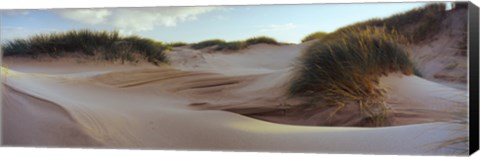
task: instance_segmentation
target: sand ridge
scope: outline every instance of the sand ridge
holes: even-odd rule
[[[164,65],[157,67],[139,65],[128,68],[115,68],[97,65],[93,68],[75,63],[63,63],[75,68],[69,70],[55,65],[59,63],[36,63],[17,65],[13,62],[9,62],[9,74],[1,79],[5,90],[2,115],[18,115],[3,118],[4,128],[11,128],[3,134],[5,145],[79,146],[84,147],[174,149],[205,150],[230,150],[355,153],[364,152],[386,154],[452,154],[459,153],[455,149],[440,146],[443,142],[466,135],[466,130],[461,129],[463,125],[449,122],[452,112],[462,112],[466,104],[464,96],[466,91],[455,89],[414,76],[391,75],[382,79],[383,86],[390,90],[389,102],[396,114],[396,126],[379,128],[339,127],[316,126],[324,114],[318,111],[312,112],[313,116],[282,116],[279,112],[292,105],[301,104],[302,100],[285,98],[284,90],[290,78],[292,66],[306,44],[279,46],[264,45],[260,44],[234,54],[216,53],[204,53],[194,50],[179,49],[172,51],[169,55],[183,57],[173,57],[172,65]],[[55,124],[48,123],[44,126],[34,126],[36,138],[29,132],[19,132],[21,126],[34,118],[42,121],[50,121],[50,117],[62,121]],[[19,116],[29,110],[34,110],[35,114],[31,117]],[[59,125],[70,127],[65,130],[45,126]],[[62,138],[73,135],[84,140],[78,141],[73,138]],[[346,109],[343,117],[354,117]],[[275,59],[266,59],[267,55],[275,54]],[[22,107],[14,108],[19,102],[24,102]],[[53,133],[59,134],[53,137],[47,137]],[[464,147],[461,143],[453,147]],[[7,69],[2,68],[2,76]],[[184,57],[191,55],[198,57]]]

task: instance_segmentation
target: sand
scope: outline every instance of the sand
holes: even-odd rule
[[[354,127],[348,125],[331,127],[317,125],[327,111],[314,112],[316,116],[306,117],[296,115],[290,116],[280,116],[273,114],[266,114],[283,108],[285,104],[295,104],[295,100],[286,99],[284,92],[291,76],[292,66],[301,52],[309,43],[277,46],[259,44],[234,53],[228,52],[208,53],[183,47],[175,49],[167,55],[172,59],[172,65],[153,66],[144,64],[136,65],[96,64],[78,63],[70,59],[59,59],[52,61],[42,61],[14,58],[4,58],[2,70],[2,144],[10,146],[83,147],[157,149],[207,150],[262,151],[341,153],[446,155],[464,153],[465,143],[449,143],[449,141],[468,136],[465,126],[461,121],[466,114],[467,91],[453,88],[414,76],[405,76],[393,74],[383,78],[381,82],[389,94],[388,103],[394,112],[395,122],[393,126],[376,128]],[[345,110],[343,118],[354,118],[353,111]]]
[[[467,75],[468,71],[467,56],[467,24],[468,22],[467,9],[455,9],[448,12],[445,18],[442,22],[438,33],[428,37],[428,40],[411,45],[412,56],[412,60],[416,63],[419,70],[426,79],[452,87],[465,90],[467,89]]]

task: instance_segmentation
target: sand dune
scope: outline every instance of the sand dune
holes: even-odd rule
[[[466,61],[467,59],[467,21],[468,23],[467,9],[456,9],[447,14],[440,27],[439,32],[431,37],[431,39],[424,42],[412,45],[411,48],[413,53],[412,58],[418,65],[419,70],[424,76],[422,77],[459,89],[467,89],[466,85],[467,81],[468,66]]]
[[[324,119],[326,111],[316,111],[305,117],[295,113],[301,111],[292,111],[285,115],[280,113],[286,104],[295,106],[302,102],[297,99],[286,99],[284,92],[291,75],[291,67],[301,51],[308,43],[297,45],[275,46],[259,44],[233,54],[221,53],[210,53],[184,48],[178,48],[169,53],[173,65],[163,65],[159,67],[140,65],[122,68],[106,65],[91,65],[63,62],[66,66],[56,66],[57,62],[46,63],[28,62],[19,63],[7,60],[3,65],[11,69],[2,67],[3,125],[3,144],[15,146],[29,145],[42,146],[73,146],[90,147],[168,149],[273,151],[396,154],[458,154],[458,148],[465,148],[464,142],[441,146],[450,140],[465,137],[467,132],[461,123],[452,123],[452,120],[465,118],[450,117],[456,115],[466,115],[466,91],[455,89],[414,76],[404,76],[393,74],[381,79],[382,84],[389,92],[389,104],[394,112],[396,126],[376,128],[314,126]],[[348,117],[345,124],[351,123],[356,115],[347,109],[340,118]]]
[[[3,105],[3,121],[2,125],[3,131],[3,142],[14,145],[31,146],[56,146],[60,145],[69,146],[74,146],[91,147],[100,146],[100,143],[96,141],[84,133],[82,129],[76,124],[75,120],[70,116],[69,112],[59,105],[49,101],[27,94],[18,91],[10,87],[5,87],[4,85],[2,92],[4,94]],[[42,131],[42,135],[33,130],[49,130],[47,131]]]

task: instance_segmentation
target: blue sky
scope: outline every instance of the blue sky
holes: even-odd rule
[[[313,32],[320,31],[331,32],[343,26],[372,18],[381,18],[422,6],[427,3],[364,3],[362,4],[327,4],[303,5],[220,6],[202,7],[171,7],[141,8],[111,8],[89,9],[66,9],[44,10],[3,10],[1,16],[1,33],[3,41],[26,37],[41,33],[60,32],[75,29],[116,30],[125,35],[133,34],[167,42],[181,41],[188,42],[196,42],[208,39],[218,38],[228,40],[242,40],[250,37],[266,35],[284,42],[298,43],[304,37]]]

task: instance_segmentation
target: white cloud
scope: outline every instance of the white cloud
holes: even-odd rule
[[[57,12],[62,16],[69,19],[93,25],[100,24],[109,25],[123,32],[137,32],[153,30],[156,27],[160,26],[167,27],[171,27],[175,26],[179,23],[197,19],[198,15],[223,8],[217,7],[159,7],[157,8],[125,8],[103,9],[82,9],[64,10]]]
[[[266,32],[279,31],[283,31],[290,30],[294,29],[298,27],[299,26],[292,23],[287,23],[289,24],[274,24],[263,26],[257,26],[259,27],[259,31],[262,32]]]
[[[94,25],[94,24],[98,24],[103,23],[106,21],[107,17],[111,16],[112,12],[110,10],[104,9],[70,9],[66,10],[61,10],[56,13],[60,13],[63,17],[81,22]]]

